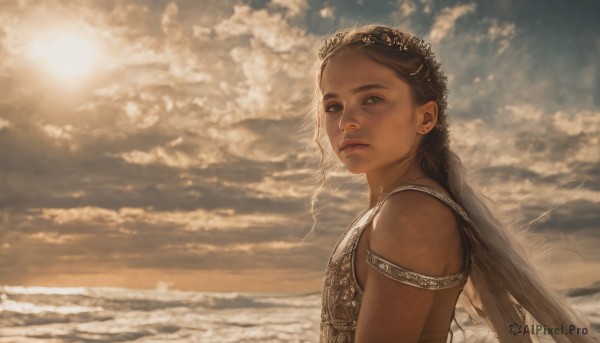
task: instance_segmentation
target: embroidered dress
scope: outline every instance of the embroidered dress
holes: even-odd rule
[[[398,192],[412,190],[426,193],[440,200],[453,210],[458,216],[466,251],[465,258],[465,271],[456,274],[439,277],[429,276],[406,270],[372,251],[367,249],[366,256],[366,262],[372,268],[393,280],[416,287],[434,290],[444,289],[460,285],[459,296],[468,278],[470,256],[467,239],[463,231],[465,223],[470,223],[465,211],[455,202],[445,194],[432,187],[420,185],[406,185],[397,188],[390,192],[383,201],[373,208],[362,213],[340,237],[328,262],[325,274],[321,312],[320,335],[320,343],[349,343],[354,342],[354,337],[363,294],[363,290],[359,286],[355,273],[354,261],[360,235],[372,220],[388,197]]]

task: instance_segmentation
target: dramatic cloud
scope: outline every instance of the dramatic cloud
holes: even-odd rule
[[[458,6],[444,8],[437,16],[429,34],[429,39],[432,44],[436,44],[452,34],[456,21],[460,18],[468,14],[475,12],[477,6],[475,2],[470,4],[456,5]]]
[[[499,43],[498,54],[500,54],[510,47],[510,41],[516,34],[516,25],[513,23],[504,22],[506,23],[500,23],[495,19],[493,19],[490,26],[488,30],[488,35],[491,41],[498,41]]]
[[[319,13],[322,18],[333,18],[335,14],[335,11],[333,7],[323,7],[320,11]]]
[[[0,118],[0,130],[4,129],[8,129],[11,125],[9,121],[4,119]]]
[[[417,8],[415,3],[413,1],[409,0],[401,0],[397,2],[402,15],[405,16],[409,16],[414,12],[415,12]]]
[[[593,247],[600,242],[596,209],[600,204],[600,115],[598,100],[600,84],[596,58],[600,48],[594,11],[580,5],[564,10],[549,6],[419,0],[315,3],[302,0],[241,3],[237,1],[173,2],[121,1],[117,2],[7,1],[0,3],[0,272],[7,284],[83,283],[128,280],[133,272],[140,276],[128,286],[153,286],[158,281],[175,282],[174,287],[209,289],[314,290],[320,286],[323,267],[338,235],[361,208],[366,187],[354,184],[346,172],[333,173],[318,201],[317,235],[301,241],[313,224],[309,210],[316,168],[308,159],[305,145],[313,139],[299,133],[312,96],[310,73],[318,38],[343,26],[372,21],[400,25],[430,40],[449,79],[452,145],[478,174],[483,188],[513,220],[523,223],[539,218],[531,228],[548,238],[554,247],[567,246],[588,259],[587,264],[557,254],[557,264],[570,266],[572,283],[586,279],[576,271],[596,268],[600,259]],[[89,51],[94,55],[83,68],[54,57]],[[571,27],[557,24],[556,17],[578,18]]]
[[[306,0],[271,0],[271,4],[275,7],[281,7],[286,9],[288,17],[295,17],[304,14],[307,10],[309,6]]]

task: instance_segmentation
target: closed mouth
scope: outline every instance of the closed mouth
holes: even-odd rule
[[[342,151],[348,148],[356,147],[360,147],[369,146],[366,144],[349,144],[345,146],[344,146],[339,150]]]

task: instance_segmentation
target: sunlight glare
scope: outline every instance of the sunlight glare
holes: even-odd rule
[[[56,33],[49,38],[43,40],[39,39],[31,42],[28,49],[28,58],[39,63],[52,72],[55,76],[65,79],[69,79],[83,75],[88,72],[95,58],[96,52],[88,40],[81,35],[68,33]]]

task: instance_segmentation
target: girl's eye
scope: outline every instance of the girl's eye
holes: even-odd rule
[[[327,105],[325,108],[325,112],[335,112],[340,110],[341,108],[342,107],[338,104],[332,103],[334,104]]]
[[[371,96],[366,98],[365,97],[364,103],[367,104],[372,104],[377,103],[383,100],[383,99],[377,96]]]

